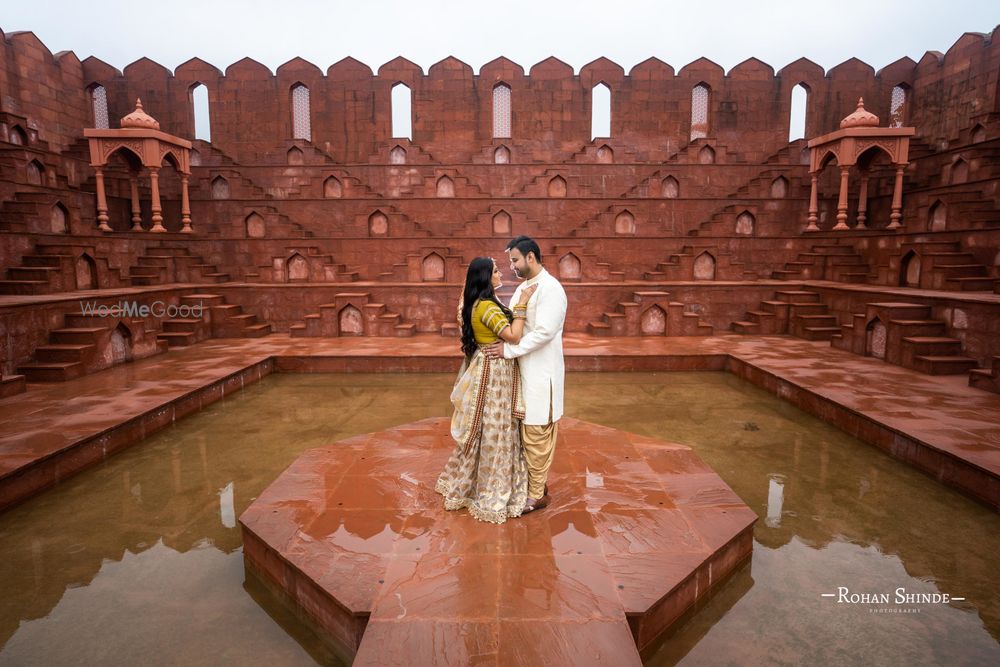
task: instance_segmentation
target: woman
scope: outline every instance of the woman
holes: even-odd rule
[[[445,497],[445,510],[456,510],[466,507],[475,519],[499,524],[520,515],[527,499],[527,470],[520,437],[520,420],[525,416],[517,361],[505,359],[487,359],[478,348],[502,340],[512,343],[519,342],[524,331],[527,305],[536,287],[524,290],[513,312],[500,303],[494,291],[502,286],[502,274],[493,259],[479,257],[470,262],[460,307],[462,342],[465,359],[450,398],[455,407],[450,430],[457,446],[434,488]]]

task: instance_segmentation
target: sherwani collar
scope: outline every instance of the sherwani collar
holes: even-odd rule
[[[529,287],[535,284],[541,280],[548,273],[546,269],[542,268],[538,274],[534,277],[525,281],[521,284],[525,287]]]

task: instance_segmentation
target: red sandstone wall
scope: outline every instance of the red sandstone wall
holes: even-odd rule
[[[18,32],[5,35],[0,31],[3,41],[0,45],[0,111],[26,117],[27,123],[26,131],[37,130],[39,140],[46,142],[55,150],[62,150],[82,136],[82,127],[92,126],[92,114],[88,105],[81,63],[73,52],[66,51],[53,55],[32,32]]]
[[[876,72],[868,65],[853,58],[825,72],[817,65],[801,58],[775,73],[769,65],[751,58],[728,72],[704,58],[675,70],[654,58],[638,64],[627,75],[620,66],[604,58],[585,65],[576,76],[570,66],[552,57],[534,65],[526,76],[522,67],[502,57],[482,67],[478,77],[467,64],[451,57],[431,66],[428,72],[400,57],[381,66],[376,74],[359,62],[346,58],[323,72],[316,66],[296,57],[273,72],[248,58],[229,66],[224,73],[195,57],[172,72],[145,57],[120,71],[92,57],[81,63],[71,52],[54,55],[30,32],[6,35],[0,53],[2,110],[26,116],[44,141],[63,149],[80,136],[80,129],[93,123],[87,87],[98,82],[108,90],[111,124],[130,110],[138,96],[167,132],[193,137],[190,88],[203,82],[209,90],[213,144],[243,163],[279,161],[291,138],[291,86],[301,81],[311,89],[312,143],[338,162],[386,162],[392,144],[390,90],[395,83],[406,83],[413,93],[413,143],[440,163],[468,162],[492,145],[492,88],[501,81],[513,89],[513,138],[507,142],[518,161],[563,162],[590,143],[590,100],[592,87],[603,81],[612,91],[612,148],[630,150],[632,161],[661,161],[688,142],[692,87],[701,81],[711,87],[709,134],[721,143],[739,147],[750,161],[767,156],[786,144],[791,89],[801,82],[811,91],[806,133],[811,136],[834,129],[863,94],[870,109],[887,120],[891,88],[900,83],[911,88],[908,116],[920,136],[932,143],[953,138],[978,115],[997,111],[1000,50],[992,36],[966,33],[943,56],[929,51],[917,64],[905,58]]]

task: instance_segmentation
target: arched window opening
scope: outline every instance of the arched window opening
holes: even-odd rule
[[[709,129],[709,115],[710,89],[707,84],[700,83],[692,89],[692,102],[691,119],[690,140],[707,137]]]
[[[201,83],[196,83],[189,91],[194,121],[194,133],[195,139],[210,142],[211,140],[211,133],[209,111],[209,102],[208,89],[206,85]]]
[[[107,92],[105,88],[98,84],[94,84],[90,90],[93,113],[94,128],[99,129],[109,129],[109,118],[107,102]]]
[[[907,104],[909,96],[908,88],[904,84],[899,84],[892,89],[890,103],[890,112],[889,127],[902,127],[906,121]]]
[[[310,92],[308,87],[301,83],[297,83],[291,88],[292,110],[292,138],[311,141],[311,125]]]
[[[809,90],[804,84],[800,83],[793,87],[791,94],[790,107],[790,118],[788,138],[789,142],[795,141],[806,137],[806,125]]]
[[[592,140],[599,137],[603,138],[607,138],[611,137],[611,92],[608,86],[603,83],[598,83],[592,90],[591,100],[592,128]]]
[[[511,138],[511,91],[510,87],[502,83],[497,85],[493,89],[493,138]]]
[[[392,134],[393,138],[407,138],[412,139],[412,94],[410,88],[404,84],[398,83],[393,86],[391,96]]]

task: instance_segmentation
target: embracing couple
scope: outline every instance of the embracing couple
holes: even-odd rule
[[[455,408],[450,428],[457,445],[434,488],[444,496],[445,510],[467,509],[475,519],[497,523],[545,507],[549,501],[546,480],[553,458],[559,421],[563,411],[564,366],[562,336],[568,301],[562,285],[542,266],[539,245],[529,237],[519,236],[506,246],[512,272],[523,281],[515,290],[508,308],[499,301],[495,291],[503,285],[501,269],[493,258],[476,258],[470,263],[459,308],[462,348],[465,358],[450,398]]]

